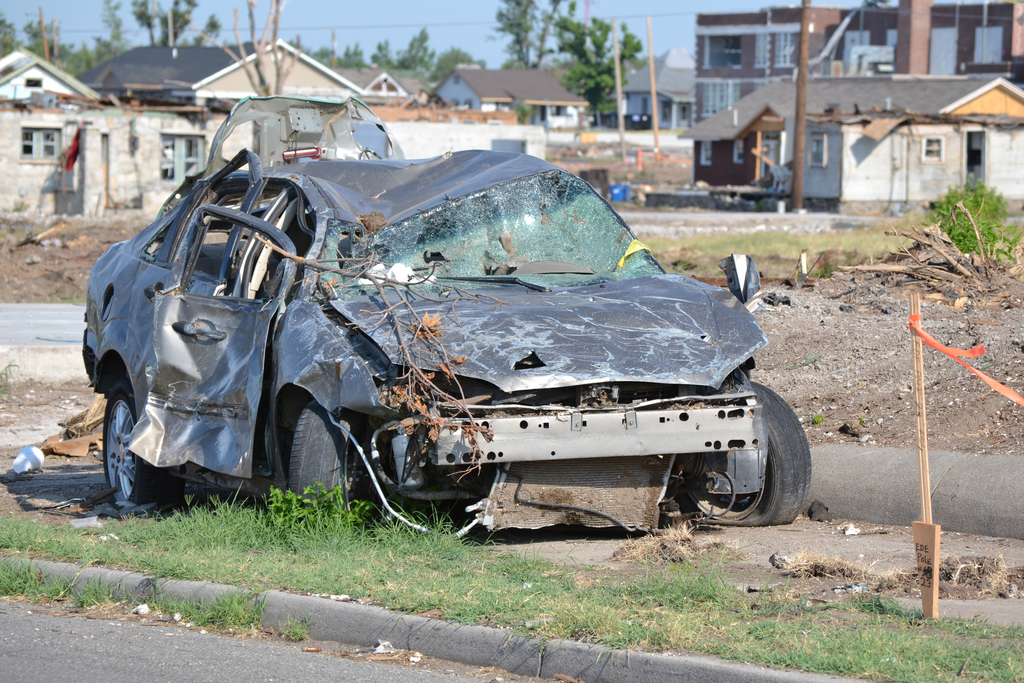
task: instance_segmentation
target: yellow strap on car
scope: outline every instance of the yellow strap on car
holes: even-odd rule
[[[642,251],[646,251],[653,255],[653,253],[649,247],[635,238],[628,246],[624,254],[617,264],[617,268],[622,268],[625,264],[626,259],[633,254]]]

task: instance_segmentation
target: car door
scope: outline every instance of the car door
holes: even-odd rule
[[[292,241],[275,226],[245,213],[214,205],[203,205],[195,211],[175,252],[169,286],[154,296],[153,317],[154,366],[148,370],[150,388],[145,410],[131,437],[131,451],[158,467],[171,467],[191,462],[216,472],[246,478],[251,476],[254,427],[262,386],[266,345],[271,322],[296,272]]]

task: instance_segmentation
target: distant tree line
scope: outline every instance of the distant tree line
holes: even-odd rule
[[[504,50],[509,57],[501,66],[506,69],[550,69],[569,90],[586,99],[595,113],[613,109],[611,94],[614,84],[611,23],[600,19],[580,20],[574,0],[499,0],[495,32],[507,40]],[[3,55],[20,46],[44,56],[44,34],[52,63],[73,74],[79,74],[131,48],[119,14],[122,8],[121,0],[102,0],[101,19],[106,35],[75,45],[61,41],[59,20],[54,19],[44,25],[32,16],[19,33],[13,23],[0,12],[0,51]],[[359,41],[336,52],[333,45],[306,52],[324,64],[340,68],[380,67],[399,75],[414,75],[432,84],[460,64],[486,64],[455,45],[439,53],[431,47],[427,27],[422,28],[403,49],[393,49],[389,40],[380,41],[368,58]],[[194,19],[198,9],[198,0],[172,0],[168,8],[154,0],[130,0],[131,16],[148,34],[150,46],[185,45],[214,45],[229,49],[236,46],[218,41],[223,27],[212,13],[200,29]],[[621,54],[625,67],[636,66],[643,47],[638,37],[621,24],[619,40]],[[251,22],[256,0],[247,0]],[[291,45],[302,46],[298,36]]]

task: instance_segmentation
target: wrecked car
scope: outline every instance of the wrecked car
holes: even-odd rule
[[[559,524],[646,530],[686,517],[749,525],[790,523],[803,508],[812,475],[808,445],[798,419],[778,394],[751,380],[755,353],[769,343],[752,314],[761,290],[754,264],[739,255],[723,260],[730,290],[666,272],[607,202],[577,177],[532,156],[472,150],[408,161],[384,124],[356,99],[341,103],[277,97],[243,100],[218,132],[207,167],[171,197],[157,221],[133,238],[109,248],[92,269],[88,291],[84,360],[95,389],[107,396],[103,446],[104,469],[118,499],[137,503],[176,503],[187,479],[259,495],[277,486],[301,493],[317,483],[341,487],[345,500],[370,499],[407,524],[398,500],[446,501],[467,511],[469,528],[537,528]],[[226,159],[224,140],[241,124],[252,125],[255,144]]]

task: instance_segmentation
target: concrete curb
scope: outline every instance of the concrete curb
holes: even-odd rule
[[[809,500],[821,500],[835,517],[904,526],[920,519],[916,450],[912,449],[847,446],[836,445],[812,447],[813,480]],[[933,520],[945,530],[1000,537],[1024,539],[1024,517],[1019,502],[1024,499],[1024,478],[1018,476],[1024,464],[1024,456],[984,455],[945,451],[929,451],[929,463]]]
[[[0,370],[9,367],[9,378],[12,384],[34,381],[56,384],[61,384],[75,382],[85,384],[89,382],[85,369],[82,354],[82,344],[78,342],[59,345],[21,346],[0,345]]]
[[[120,597],[144,601],[157,596],[207,603],[225,594],[240,593],[263,603],[262,627],[278,629],[290,620],[306,620],[311,638],[367,647],[375,646],[378,640],[388,640],[396,648],[419,652],[432,657],[474,666],[494,666],[518,675],[548,678],[560,674],[596,683],[659,683],[670,680],[724,683],[759,683],[765,681],[792,683],[819,683],[854,680],[795,671],[779,671],[754,665],[731,663],[707,657],[666,655],[622,650],[565,640],[546,641],[516,635],[508,631],[396,613],[376,607],[274,591],[253,594],[228,585],[200,582],[157,579],[140,574],[101,568],[82,568],[72,564],[0,557],[2,563],[20,567],[31,566],[47,581],[67,580],[73,582],[71,590],[75,595],[89,585],[102,584]]]

